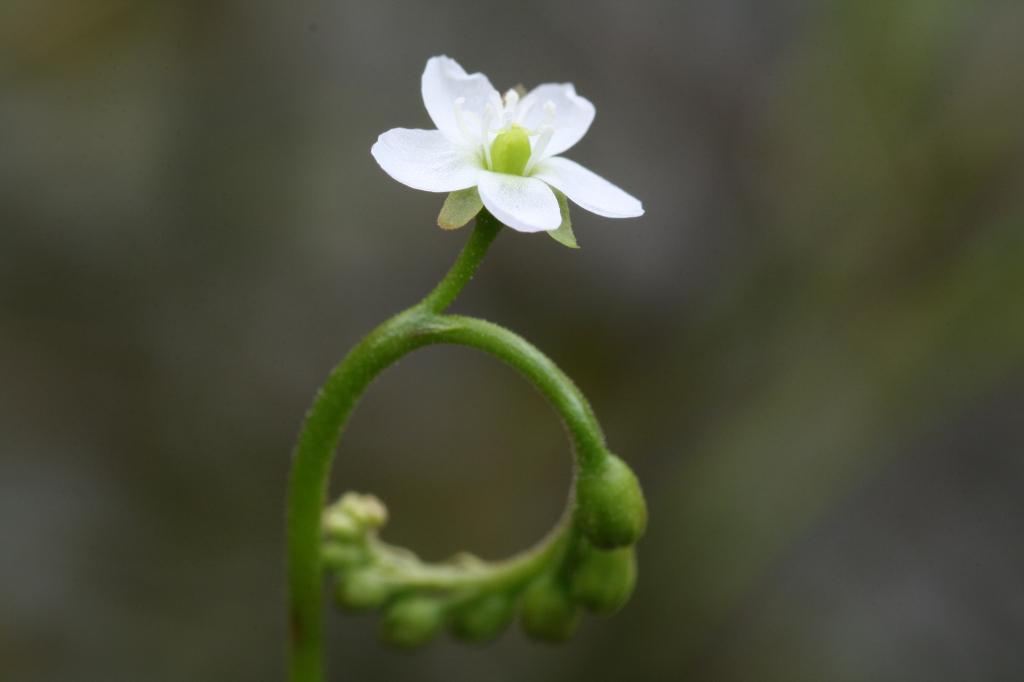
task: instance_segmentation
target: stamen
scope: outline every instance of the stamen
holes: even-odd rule
[[[545,125],[553,125],[554,123],[557,106],[552,100],[548,100],[544,103],[543,108],[545,115]]]
[[[466,101],[465,97],[457,97],[454,101],[454,113],[457,126],[464,137],[467,141],[472,140],[472,134],[465,121],[463,115],[463,107]]]
[[[557,105],[551,100],[546,100],[541,106],[544,113],[543,120],[537,128],[529,130],[529,135],[540,135],[544,130],[545,126],[553,126],[555,123],[555,116],[557,109]],[[527,101],[519,110],[516,117],[519,122],[525,121],[534,107],[538,102],[537,98]]]
[[[486,165],[489,169],[491,165],[490,141],[489,137],[491,121],[495,113],[494,107],[491,103],[487,103],[484,109],[481,119],[481,138],[484,151]]]
[[[536,164],[543,160],[543,155],[547,148],[553,135],[555,128],[551,125],[544,125],[541,129],[539,136],[534,145],[531,154],[524,171],[524,175],[529,175]]]

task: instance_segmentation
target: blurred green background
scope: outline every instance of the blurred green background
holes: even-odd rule
[[[503,87],[569,80],[598,107],[592,131],[569,155],[643,199],[648,214],[636,221],[607,221],[577,209],[573,218],[582,250],[573,253],[542,235],[503,234],[455,309],[506,324],[545,350],[588,394],[615,450],[635,467],[648,493],[652,525],[640,548],[640,583],[632,604],[612,619],[588,619],[571,644],[534,645],[515,630],[482,649],[443,641],[416,652],[393,652],[375,641],[373,617],[328,616],[334,679],[397,680],[989,681],[1024,677],[1024,3],[941,0],[856,1],[456,2],[4,0],[0,8],[0,674],[3,680],[274,680],[283,671],[283,502],[290,449],[306,408],[327,372],[370,327],[423,295],[447,268],[468,233],[443,233],[433,225],[442,197],[410,190],[389,179],[368,155],[377,134],[392,127],[431,127],[418,92],[425,59],[444,52]],[[335,470],[333,490],[373,490],[393,512],[385,537],[437,560],[464,548],[494,559],[532,544],[556,520],[570,480],[568,448],[554,413],[514,372],[468,349],[431,348],[410,356],[375,384],[355,414]]]

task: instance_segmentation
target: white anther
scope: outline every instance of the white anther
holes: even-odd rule
[[[518,93],[514,90],[508,90],[504,96],[504,105],[502,109],[501,122],[501,127],[506,128],[513,123],[519,99]]]

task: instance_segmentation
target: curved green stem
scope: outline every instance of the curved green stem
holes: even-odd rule
[[[579,466],[597,465],[606,455],[601,430],[585,397],[556,365],[523,338],[495,324],[472,318],[442,315],[474,273],[501,225],[485,211],[477,217],[475,230],[448,274],[421,303],[389,319],[366,336],[331,373],[308,413],[293,458],[288,495],[287,542],[290,631],[289,668],[292,682],[320,682],[324,679],[323,654],[321,515],[325,507],[330,466],[345,422],[360,396],[380,372],[411,351],[432,344],[456,344],[480,349],[516,368],[546,396],[562,417],[571,436]],[[489,565],[491,572],[479,575],[482,581],[515,580],[559,548],[570,527],[571,512],[549,537],[530,550],[507,561]],[[446,581],[444,570],[424,568],[423,580]]]
[[[391,565],[391,570],[400,570],[402,587],[432,590],[501,590],[514,588],[535,575],[555,557],[565,551],[569,545],[572,526],[570,513],[566,513],[553,530],[533,547],[503,561],[491,562],[476,561],[471,566],[464,563],[425,564],[418,561],[398,560],[399,566]],[[387,558],[396,548],[376,540],[371,550],[382,563],[390,563]]]

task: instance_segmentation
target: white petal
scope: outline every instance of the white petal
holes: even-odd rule
[[[371,154],[386,173],[399,182],[416,189],[434,192],[448,192],[467,188],[476,184],[481,165],[479,158],[471,151],[452,143],[439,131],[395,128],[380,135],[371,149]]]
[[[442,133],[454,142],[475,143],[480,131],[472,128],[474,124],[479,129],[479,117],[488,102],[500,97],[486,76],[480,73],[468,74],[456,61],[445,56],[431,57],[427,63],[421,79],[421,86],[423,101],[431,119]],[[455,101],[463,97],[462,109],[472,115],[465,119],[466,132],[461,128],[457,119]]]
[[[534,178],[525,177],[487,171],[480,171],[478,183],[479,193],[485,207],[502,223],[518,231],[527,232],[547,231],[557,229],[561,223],[561,215],[557,199],[551,189],[543,182]]]
[[[559,154],[570,148],[582,138],[589,128],[595,116],[595,106],[588,100],[576,94],[573,84],[544,84],[536,87],[520,101],[517,115],[521,125],[530,130],[539,131],[541,127],[549,123],[554,126],[554,133],[542,156],[545,158]],[[545,106],[550,101],[554,106],[553,116],[545,110]]]
[[[637,217],[644,213],[641,202],[618,187],[573,161],[565,158],[550,158],[539,164],[532,176],[549,184],[562,192],[570,199],[583,208],[599,215],[611,218]]]

